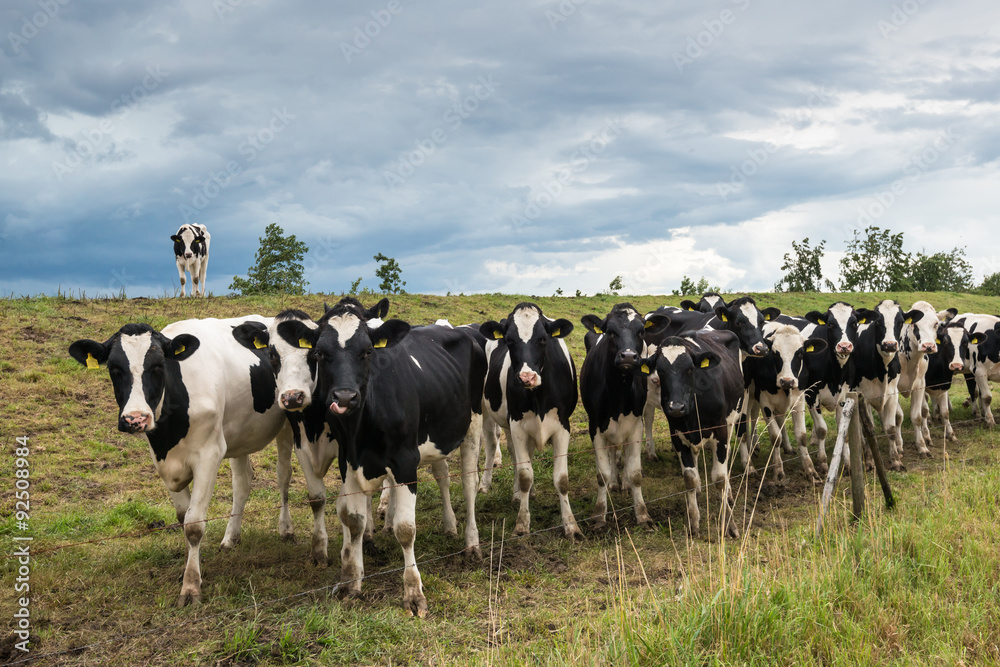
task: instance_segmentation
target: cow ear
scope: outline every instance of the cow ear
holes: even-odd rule
[[[661,334],[669,325],[671,321],[670,316],[658,314],[654,314],[647,317],[644,325],[645,331],[647,336],[655,336]]]
[[[374,306],[366,311],[365,312],[365,319],[369,320],[377,318],[380,319],[384,319],[388,312],[390,304],[388,298],[383,298]]]
[[[904,322],[906,324],[914,324],[920,321],[924,314],[922,310],[914,309],[903,314]]]
[[[972,345],[978,345],[986,340],[987,338],[986,334],[982,332],[977,332],[975,333],[969,334],[969,343]]]
[[[592,314],[587,314],[581,318],[581,323],[590,331],[596,334],[603,334],[605,329],[605,322],[597,316]]]
[[[705,350],[694,357],[694,363],[695,367],[701,369],[707,369],[715,367],[719,364],[721,359],[716,353],[709,350]]]
[[[655,355],[653,356],[640,358],[634,368],[634,372],[636,372],[643,376],[650,376],[655,370]]]
[[[71,357],[89,369],[98,369],[99,365],[106,362],[110,351],[108,344],[86,339],[82,339],[76,341],[70,345],[68,351]]]
[[[164,354],[169,359],[173,359],[177,361],[182,361],[188,358],[194,354],[200,346],[200,340],[192,334],[181,334],[170,340],[165,344]]]
[[[779,317],[781,313],[780,309],[773,307],[769,307],[762,310],[761,312],[764,317],[765,321],[774,321]]]
[[[233,336],[241,345],[252,351],[266,348],[269,343],[269,334],[266,327],[263,323],[255,322],[246,322],[233,328]]]
[[[480,325],[479,330],[481,334],[489,340],[500,339],[504,338],[504,328],[500,323],[493,321],[486,321]]]
[[[860,308],[855,310],[856,317],[859,324],[866,324],[869,320],[873,318],[875,312],[865,308]]]
[[[806,354],[819,354],[825,352],[829,346],[827,342],[824,338],[816,337],[806,339],[803,350]]]
[[[685,299],[680,302],[680,306],[683,310],[692,311],[698,311],[698,307],[696,303],[690,300]]]
[[[818,311],[814,310],[809,312],[804,316],[807,320],[814,324],[821,325],[826,325],[826,320],[824,314]]]
[[[319,329],[312,329],[299,320],[290,320],[278,324],[277,331],[278,335],[287,343],[293,347],[305,349],[310,349],[314,347],[318,339],[318,333]]]
[[[574,325],[567,319],[560,318],[550,323],[547,323],[548,334],[553,338],[563,338],[569,335],[573,331]]]
[[[175,234],[170,237],[172,241],[176,242],[180,242],[182,241],[182,237],[176,234]]]
[[[722,322],[726,323],[730,322],[732,318],[732,311],[728,307],[724,306],[719,306],[714,309],[715,314]]]
[[[387,348],[397,344],[404,339],[409,332],[411,327],[408,323],[397,319],[393,319],[385,322],[369,334],[374,348]]]

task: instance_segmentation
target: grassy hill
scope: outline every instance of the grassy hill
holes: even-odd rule
[[[311,514],[296,463],[292,499],[297,541],[279,540],[273,447],[252,456],[255,475],[240,546],[228,553],[219,549],[231,497],[228,464],[220,472],[202,551],[204,605],[180,609],[173,607],[184,559],[183,535],[166,527],[175,520],[166,492],[153,471],[144,438],[119,434],[108,372],[85,370],[68,357],[66,347],[77,338],[104,340],[128,322],[146,322],[158,328],[178,319],[276,313],[291,306],[318,315],[339,296],[87,300],[62,297],[0,300],[0,496],[0,535],[12,553],[15,536],[33,535],[30,605],[36,664],[468,664],[578,663],[685,664],[994,664],[1000,660],[1000,535],[995,527],[1000,491],[997,432],[984,430],[961,405],[965,388],[955,385],[953,418],[961,443],[943,446],[940,428],[933,428],[932,460],[917,459],[908,421],[904,424],[904,460],[910,472],[890,474],[899,507],[887,513],[872,492],[864,522],[849,522],[849,484],[841,483],[823,537],[814,536],[819,489],[803,481],[797,458],[786,459],[787,485],[779,489],[766,477],[734,478],[744,536],[740,541],[686,538],[683,485],[661,415],[657,427],[659,461],[644,462],[644,492],[656,529],[637,531],[628,497],[611,493],[618,520],[597,531],[587,523],[596,492],[596,474],[583,406],[574,413],[570,463],[571,502],[587,541],[574,545],[563,540],[547,451],[536,467],[537,496],[532,502],[532,535],[522,540],[509,537],[517,511],[510,501],[512,470],[504,466],[477,505],[485,562],[468,564],[461,558],[463,539],[443,536],[437,488],[427,474],[419,485],[417,553],[432,616],[423,622],[406,618],[402,610],[401,553],[393,536],[381,533],[367,550],[363,599],[346,605],[328,594],[339,577],[340,526],[328,504],[331,565],[322,569],[307,563]],[[419,325],[445,317],[455,324],[503,318],[521,300],[537,301],[547,315],[577,322],[584,313],[606,314],[614,302],[629,301],[642,311],[681,300],[662,296],[527,297],[497,294],[462,296],[403,295],[391,297],[390,315]],[[887,296],[907,307],[917,299],[961,311],[1000,313],[1000,299],[960,294],[767,294],[753,294],[758,303],[797,315],[841,299],[868,308]],[[15,522],[15,449],[17,437],[30,438],[30,531],[21,531]],[[8,593],[0,597],[0,618],[14,618],[18,562],[8,557],[1,568]],[[0,661],[22,659],[8,630],[0,634]],[[584,357],[581,325],[567,338],[578,367]],[[702,492],[703,516],[714,517],[718,495]],[[465,507],[455,478],[452,497],[461,522]],[[328,495],[335,498],[340,479],[327,476]]]

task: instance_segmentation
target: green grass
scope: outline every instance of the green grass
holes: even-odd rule
[[[402,610],[401,554],[393,536],[381,533],[365,549],[366,579],[362,599],[345,603],[329,595],[339,576],[340,527],[333,510],[339,482],[334,471],[327,477],[331,565],[317,568],[307,561],[312,518],[297,462],[291,495],[296,542],[278,539],[274,447],[253,455],[254,479],[240,546],[228,552],[219,548],[231,500],[228,464],[220,470],[202,548],[203,606],[174,608],[185,555],[181,531],[156,528],[176,519],[143,440],[116,431],[116,409],[106,371],[89,372],[68,359],[65,348],[78,337],[105,340],[127,321],[164,324],[189,317],[226,317],[298,307],[316,315],[337,296],[87,300],[70,296],[0,300],[0,479],[13,480],[14,437],[31,436],[31,505],[33,630],[41,639],[33,655],[97,646],[48,658],[40,664],[260,665],[391,664],[835,664],[996,664],[1000,659],[1000,535],[995,527],[1000,495],[999,434],[970,421],[957,390],[953,417],[961,442],[944,450],[936,427],[932,460],[916,459],[909,431],[904,435],[906,472],[889,474],[899,506],[885,512],[869,479],[868,510],[862,523],[851,523],[849,483],[841,482],[820,538],[814,536],[819,488],[804,483],[797,458],[786,459],[787,489],[775,489],[768,475],[758,496],[758,480],[738,498],[743,540],[687,539],[680,469],[658,423],[660,460],[643,463],[644,493],[657,528],[637,530],[627,495],[611,494],[619,524],[597,532],[587,522],[596,491],[594,463],[582,406],[573,414],[570,464],[571,504],[588,540],[572,545],[559,536],[559,515],[547,448],[536,466],[537,496],[531,501],[533,536],[515,541],[509,534],[516,518],[509,467],[497,471],[492,491],[476,499],[485,562],[468,564],[460,554],[464,539],[442,535],[439,489],[426,471],[418,484],[416,551],[432,615],[423,621],[406,618]],[[446,315],[455,324],[503,318],[521,300],[536,300],[549,316],[578,320],[627,299],[642,311],[680,302],[678,297],[524,297],[495,294],[451,297],[420,295],[393,296],[390,315],[419,325]],[[757,294],[757,303],[795,313],[824,308],[838,298],[869,308],[885,295]],[[1000,299],[954,294],[896,294],[905,308],[918,299],[963,311],[998,312]],[[0,493],[0,537],[23,534],[14,523],[13,484]],[[578,368],[583,358],[582,325],[567,338]],[[454,477],[451,498],[461,526],[465,509],[458,477]],[[702,492],[703,517],[713,516],[718,496]],[[11,618],[16,600],[0,595],[0,617]],[[12,583],[16,564],[8,559],[0,567],[4,580]]]

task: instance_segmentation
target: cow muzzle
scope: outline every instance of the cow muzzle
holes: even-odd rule
[[[937,353],[937,345],[933,342],[926,342],[921,344],[921,351],[925,353],[932,354]]]
[[[895,341],[883,341],[880,345],[880,350],[885,353],[896,353],[898,350],[898,343]]]
[[[836,345],[836,354],[842,357],[849,356],[853,351],[853,344],[849,342],[841,342]]]
[[[149,430],[153,421],[151,414],[138,412],[121,415],[118,425],[119,431],[127,433],[141,433]]]
[[[961,362],[953,362],[949,365],[949,369],[953,372],[957,372],[963,370],[965,364]]]
[[[302,391],[294,390],[281,393],[280,400],[282,409],[291,411],[300,410],[305,406],[305,393]]]
[[[330,411],[339,415],[344,415],[356,409],[360,404],[360,394],[356,390],[350,389],[342,389],[333,391],[333,398],[329,407]]]
[[[524,371],[519,373],[518,377],[521,383],[524,388],[532,389],[536,388],[542,383],[539,375],[532,371]]]
[[[796,378],[792,377],[783,377],[779,379],[779,386],[781,389],[786,391],[797,388],[797,382]]]
[[[185,259],[189,259],[193,258],[193,253],[189,252],[185,252],[184,257]]]
[[[751,352],[751,356],[758,357],[764,356],[767,352],[767,347],[765,343],[757,343],[752,347]]]
[[[638,355],[635,350],[627,349],[617,353],[615,362],[617,367],[621,370],[628,371],[634,368],[638,360]]]
[[[673,417],[678,418],[687,415],[688,411],[686,404],[679,402],[669,401],[665,407],[665,412],[668,417]]]

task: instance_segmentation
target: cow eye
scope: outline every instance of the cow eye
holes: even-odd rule
[[[361,358],[365,359],[370,358],[373,352],[373,348],[371,347],[366,347],[360,354]]]

